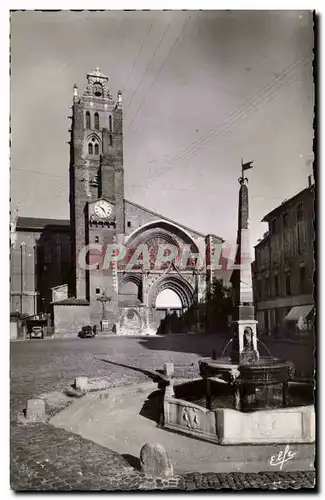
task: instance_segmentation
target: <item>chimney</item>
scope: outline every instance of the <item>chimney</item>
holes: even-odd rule
[[[311,187],[312,183],[312,175],[309,175],[308,178],[308,187]]]

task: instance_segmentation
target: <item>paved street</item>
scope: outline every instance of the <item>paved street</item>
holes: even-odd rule
[[[278,487],[313,487],[314,474],[310,472],[301,473],[229,474],[188,474],[167,483],[148,481],[135,469],[130,471],[130,463],[124,458],[112,451],[88,441],[80,437],[52,427],[47,424],[17,425],[17,414],[24,409],[27,399],[50,391],[61,390],[71,384],[76,376],[100,377],[105,380],[113,387],[147,381],[149,376],[139,370],[153,370],[161,368],[166,361],[173,361],[180,376],[195,376],[197,361],[200,357],[210,355],[213,348],[220,355],[226,340],[189,335],[185,337],[176,335],[157,338],[137,338],[107,337],[91,339],[71,339],[18,342],[11,342],[11,486],[16,490],[55,489],[144,489],[173,487],[182,489],[263,487],[271,489]],[[282,345],[282,357],[286,351]],[[287,348],[290,354],[292,347]]]

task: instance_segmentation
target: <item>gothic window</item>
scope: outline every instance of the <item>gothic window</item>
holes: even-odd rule
[[[99,130],[99,116],[97,112],[95,112],[94,117],[94,128],[98,130]]]
[[[93,87],[94,95],[97,97],[101,97],[103,93],[103,89],[101,84],[99,83],[95,83]]]
[[[112,117],[113,116],[109,115],[109,130],[111,134],[112,132]]]
[[[89,111],[87,111],[86,114],[86,129],[90,129],[91,127],[91,120]]]
[[[95,243],[98,243],[99,241],[99,237],[97,236],[95,236]]]
[[[99,142],[97,138],[96,137],[92,137],[90,141],[88,143],[88,155],[93,155],[98,156],[100,152],[99,146]]]

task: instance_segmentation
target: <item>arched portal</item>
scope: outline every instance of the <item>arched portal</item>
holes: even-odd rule
[[[180,300],[182,308],[185,309],[189,308],[193,303],[195,291],[193,287],[186,279],[179,275],[165,274],[155,282],[153,284],[148,292],[148,306],[152,308],[156,308],[156,302],[157,298],[162,291],[167,290],[171,290],[176,293]]]
[[[181,301],[183,309],[190,307],[192,305],[195,291],[191,284],[184,278],[182,276],[171,274],[165,274],[155,282],[151,287],[148,293],[148,303],[149,307],[155,307],[157,298],[161,291],[168,289],[173,290],[177,294]]]
[[[176,317],[182,317],[185,312],[193,303],[195,294],[195,290],[189,281],[186,280],[183,276],[174,274],[165,274],[152,284],[148,294],[148,304],[150,313],[149,318],[149,326],[157,332],[166,327],[163,325],[165,320],[168,316],[175,320]],[[163,308],[156,307],[161,298],[170,299],[175,299],[176,295],[178,307],[177,309],[172,307],[172,302],[168,303],[169,307]],[[171,291],[173,295],[169,295]]]
[[[152,316],[152,325],[157,327],[157,332],[162,333],[163,330],[166,334],[166,322],[171,316],[173,319],[174,330],[176,326],[175,317],[182,318],[184,311],[181,299],[179,295],[173,290],[169,288],[166,288],[157,295],[155,305],[155,309]],[[180,333],[180,324],[178,321],[177,326],[177,333]]]

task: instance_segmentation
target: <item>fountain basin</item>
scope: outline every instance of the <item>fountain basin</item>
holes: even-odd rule
[[[205,406],[205,398],[200,400],[200,393],[194,385],[201,384],[200,391],[202,387],[202,380],[197,380],[174,386],[176,395],[172,397],[165,395],[163,403],[164,419],[163,425],[166,429],[198,439],[223,445],[232,444],[268,444],[311,443],[315,441],[315,413],[313,404],[301,405],[301,399],[292,399],[291,403],[300,405],[273,409],[267,409],[249,412],[239,411],[229,407],[217,407],[211,410]],[[232,398],[226,398],[227,385],[221,384],[224,395],[215,404],[226,406]],[[303,389],[299,386],[294,391],[300,396]],[[290,383],[289,394],[293,388]],[[311,402],[310,396],[306,401]]]
[[[267,357],[261,357],[253,364],[249,364],[245,365],[232,362],[230,358],[219,358],[215,359],[211,358],[206,358],[199,361],[199,365],[200,373],[203,378],[210,377],[217,377],[222,378],[229,383],[234,377],[238,376],[247,383],[257,383],[262,382],[266,384],[286,382],[292,375],[293,364],[289,361],[285,361],[277,358]]]
[[[205,391],[207,399],[207,407],[210,408],[214,382],[223,382],[230,385],[233,391],[234,407],[237,410],[249,411],[263,409],[274,408],[288,405],[288,382],[293,374],[293,365],[290,361],[286,361],[276,358],[266,357],[257,359],[254,363],[246,364],[241,364],[235,363],[229,358],[211,359],[213,358],[202,359],[199,363],[200,373],[205,381],[206,385]]]

